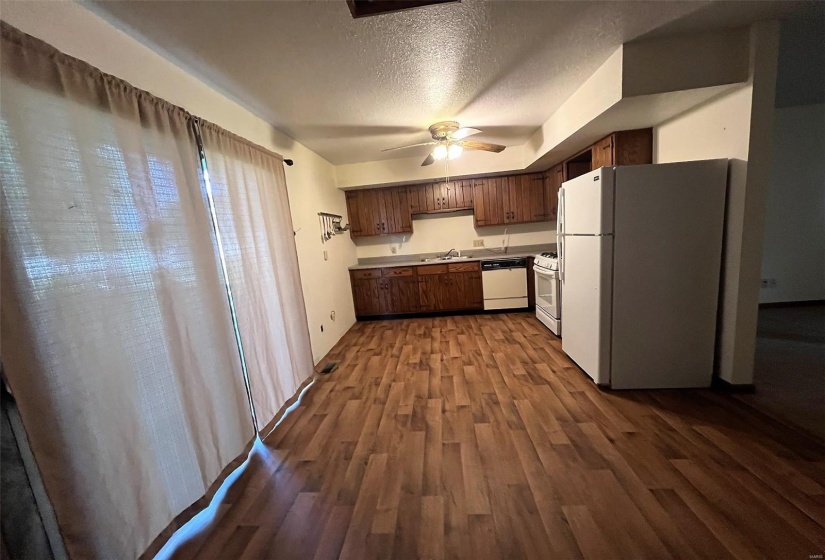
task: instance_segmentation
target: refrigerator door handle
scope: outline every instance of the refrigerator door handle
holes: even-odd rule
[[[564,235],[564,188],[562,187],[559,191],[559,204],[558,227],[558,235]]]
[[[562,187],[559,191],[559,209],[560,209],[557,228],[557,242],[559,253],[559,278],[562,284],[564,284],[564,213],[565,209],[564,198],[564,188]]]
[[[565,250],[564,252],[565,239],[563,233],[562,235],[558,237],[558,251],[559,259],[558,257],[559,269],[559,279],[562,284],[564,284],[565,276],[564,272],[565,266]]]

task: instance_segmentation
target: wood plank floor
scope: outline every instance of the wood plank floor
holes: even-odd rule
[[[357,323],[327,357],[342,362],[335,372],[316,381],[293,412],[266,439],[269,455],[256,457],[224,499],[214,526],[178,551],[177,558],[310,559],[427,558],[508,559],[519,558],[807,558],[825,551],[825,448],[728,396],[709,391],[608,392],[597,389],[561,351],[560,341],[527,313]]]

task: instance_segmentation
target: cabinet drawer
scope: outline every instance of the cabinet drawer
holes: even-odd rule
[[[473,262],[457,263],[452,263],[448,265],[448,272],[475,272],[480,270],[480,264],[477,260]]]
[[[357,280],[363,279],[376,278],[381,277],[381,269],[366,269],[356,270],[352,271],[353,278]]]
[[[408,277],[413,276],[413,267],[393,267],[383,269],[383,277]]]
[[[433,265],[421,266],[417,267],[417,272],[419,276],[426,275],[442,274],[447,272],[448,268],[446,264],[439,264],[437,265]]]

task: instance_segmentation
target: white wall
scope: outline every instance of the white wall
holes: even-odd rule
[[[749,139],[752,86],[745,86],[728,92],[686,112],[654,128],[654,162],[661,163],[718,158],[728,158],[747,159]]]
[[[486,248],[500,248],[503,244],[509,247],[556,243],[555,222],[486,227],[475,229],[472,212],[462,212],[452,215],[438,215],[416,218],[412,221],[414,233],[403,236],[384,236],[376,238],[364,238],[356,240],[358,258],[392,256],[391,248],[395,248],[398,255],[405,255],[438,252],[444,252],[452,248],[474,254],[485,254],[484,248],[473,247],[473,240],[483,239]]]
[[[725,244],[723,252],[722,293],[720,324],[717,343],[717,373],[724,380],[735,385],[752,384],[764,211],[771,155],[771,140],[779,30],[778,22],[760,22],[750,27],[749,78],[747,86],[721,95],[654,128],[654,161],[658,163],[713,158],[731,158],[726,216]]]
[[[825,104],[816,104],[776,109],[774,125],[774,154],[767,205],[762,263],[762,279],[776,279],[776,287],[761,289],[760,302],[777,302],[825,300]]]
[[[355,321],[347,268],[356,261],[355,246],[342,235],[322,247],[316,213],[320,211],[346,214],[344,193],[335,188],[334,166],[304,146],[279,132],[266,122],[209,87],[142,44],[114,27],[75,2],[18,2],[2,1],[3,20],[65,52],[129,82],[264,147],[295,160],[294,167],[285,167],[292,217],[297,234],[296,241],[314,358],[317,363]],[[333,324],[328,317],[332,310],[336,311],[337,321]],[[323,261],[323,250],[328,250],[329,260]],[[325,325],[324,333],[320,331],[321,323]]]

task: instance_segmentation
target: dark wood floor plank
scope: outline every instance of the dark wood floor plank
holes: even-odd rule
[[[825,448],[733,398],[706,390],[610,392],[598,389],[561,351],[561,342],[527,312],[356,323],[324,360],[340,362],[333,374],[316,378],[299,404],[266,439],[218,507],[218,518],[207,530],[177,550],[175,558],[316,558],[542,559],[547,558],[749,558],[810,557],[825,549]]]

